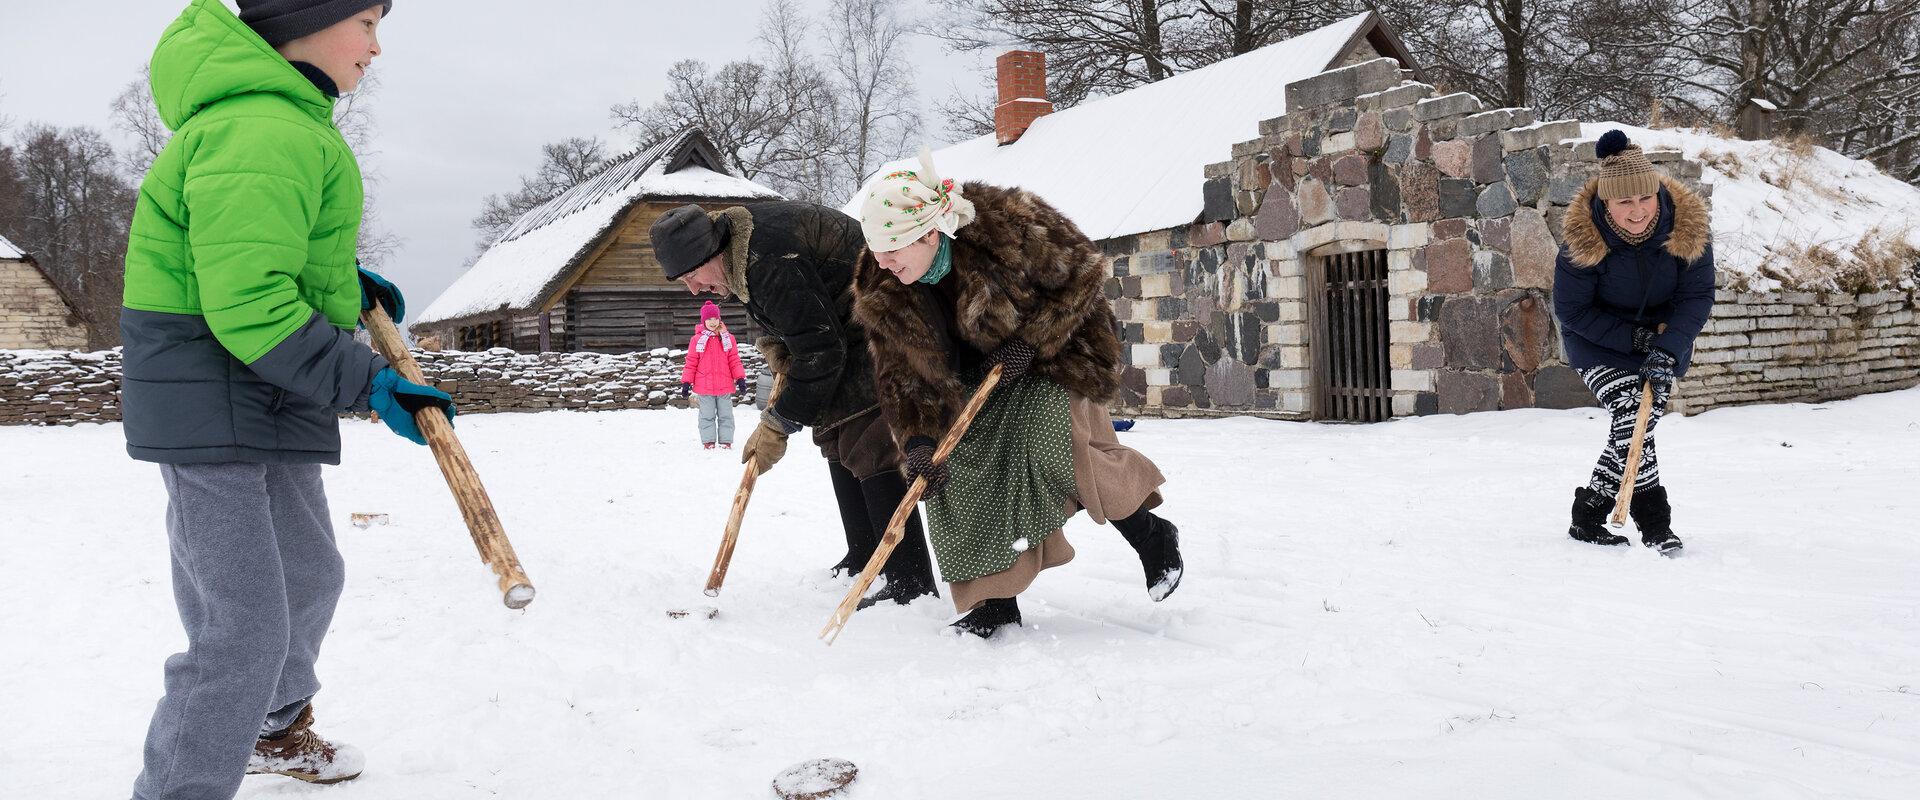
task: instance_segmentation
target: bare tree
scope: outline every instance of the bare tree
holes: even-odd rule
[[[0,200],[9,213],[0,214],[0,233],[30,252],[70,299],[88,328],[91,347],[110,347],[118,343],[117,323],[128,230],[135,198],[135,188],[120,174],[119,154],[97,129],[82,127],[62,129],[35,123],[23,128],[16,148],[9,148],[0,162],[12,176],[0,188],[12,197]]]
[[[943,120],[945,134],[951,140],[964,140],[995,132],[995,95],[990,86],[985,93],[967,91],[956,85],[951,87],[947,97],[934,102],[935,113]]]
[[[594,174],[609,159],[605,144],[596,137],[573,137],[542,146],[543,161],[533,174],[520,176],[520,187],[509,192],[488,195],[484,200],[482,211],[472,220],[471,225],[477,235],[476,256],[494,243],[524,214],[564,192]]]
[[[1048,98],[1059,107],[1070,107],[1091,96],[1110,94],[1163,79],[1179,72],[1182,38],[1176,29],[1199,14],[1188,0],[943,0],[948,12],[926,26],[925,31],[958,52],[982,52],[1017,46],[1043,50],[1048,56]]]
[[[1177,48],[1179,62],[1188,70],[1249,52],[1327,25],[1356,12],[1351,2],[1309,2],[1301,0],[1193,0],[1195,25],[1186,26],[1181,46]]]
[[[806,131],[805,122],[831,104],[824,82],[800,75],[782,74],[754,61],[732,61],[715,71],[699,60],[683,60],[670,67],[666,96],[650,105],[635,101],[614,106],[611,114],[621,128],[632,129],[640,141],[656,141],[692,125],[704,131],[732,172],[751,181],[766,175],[779,191],[792,187],[780,179],[809,171],[809,162],[820,154],[794,145],[793,134]]]
[[[842,180],[827,189],[829,195],[840,199],[852,193],[880,164],[913,146],[908,140],[918,136],[920,125],[912,64],[905,56],[905,38],[911,30],[899,17],[899,0],[832,0],[829,13],[827,43],[837,95],[842,99],[841,132],[836,146]]]
[[[377,200],[384,177],[376,165],[378,126],[371,104],[380,86],[379,72],[369,71],[362,79],[354,92],[340,96],[334,107],[334,124],[354,154],[362,172],[364,199],[356,253],[360,262],[371,269],[382,269],[404,243],[404,239],[383,225]]]
[[[127,173],[137,181],[145,174],[173,134],[159,115],[151,90],[150,66],[142,65],[139,77],[126,83],[110,105],[110,116],[114,128],[132,139],[133,145],[125,155]]]

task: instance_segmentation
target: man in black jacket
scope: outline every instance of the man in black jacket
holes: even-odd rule
[[[864,332],[852,317],[852,274],[865,245],[858,221],[831,208],[804,202],[776,201],[707,212],[693,204],[670,210],[652,225],[650,234],[656,258],[668,278],[681,281],[694,294],[710,293],[739,300],[765,335],[757,344],[777,378],[774,396],[742,450],[742,462],[756,458],[763,474],[784,456],[789,436],[804,427],[813,427],[813,438],[826,458],[848,545],[847,555],[833,567],[834,574],[859,572],[871,556],[908,487],[900,471],[901,455],[874,396],[873,367]],[[884,572],[887,584],[861,604],[863,608],[885,599],[904,604],[918,597],[937,594],[919,514],[915,511]]]

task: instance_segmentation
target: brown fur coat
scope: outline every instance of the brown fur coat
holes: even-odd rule
[[[1661,186],[1667,190],[1674,206],[1673,226],[1664,247],[1671,254],[1690,264],[1700,259],[1710,243],[1710,214],[1707,206],[1698,194],[1672,178],[1660,175]],[[1609,245],[1598,227],[1604,223],[1596,219],[1592,210],[1593,199],[1597,190],[1597,180],[1590,180],[1574,198],[1563,216],[1564,237],[1569,259],[1574,266],[1587,269],[1597,265],[1609,254]]]
[[[1066,217],[1031,192],[968,182],[961,192],[976,205],[977,219],[959,231],[952,244],[952,272],[945,280],[959,282],[955,324],[967,345],[985,354],[1014,336],[1030,343],[1037,352],[1030,373],[1058,383],[1070,392],[1104,404],[1117,392],[1122,351],[1112,310],[1101,289],[1107,273],[1100,250]],[[940,438],[971,390],[955,368],[954,348],[935,304],[941,302],[934,287],[921,284],[902,285],[865,252],[855,275],[855,317],[867,331],[875,362],[877,395],[901,440],[915,435]]]

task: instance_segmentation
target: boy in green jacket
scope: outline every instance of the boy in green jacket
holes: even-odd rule
[[[217,0],[194,0],[163,35],[152,60],[152,89],[158,110],[174,135],[142,182],[130,236],[121,327],[124,344],[123,417],[130,456],[159,464],[169,499],[167,518],[175,597],[190,647],[166,661],[164,694],[149,726],[136,800],[232,798],[245,773],[274,773],[326,784],[356,777],[363,761],[356,749],[328,742],[312,731],[315,661],[343,585],[343,563],[335,545],[319,467],[340,462],[338,416],[342,411],[376,410],[395,432],[424,444],[409,412],[434,406],[453,416],[451,397],[403,379],[351,335],[360,312],[378,302],[398,321],[404,300],[392,284],[357,267],[355,248],[364,199],[360,170],[331,118],[336,98],[355,89],[379,49],[376,29],[392,3],[380,0],[240,0],[238,18]]]

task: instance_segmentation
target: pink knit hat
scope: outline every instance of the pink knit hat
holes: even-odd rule
[[[722,317],[721,311],[715,303],[711,301],[707,301],[703,306],[701,312],[701,324],[704,325],[708,319],[718,318]]]

